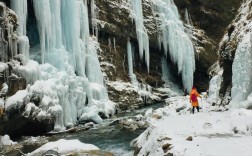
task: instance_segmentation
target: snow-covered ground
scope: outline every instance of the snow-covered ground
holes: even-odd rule
[[[162,155],[171,153],[175,156],[196,156],[200,155],[215,156],[235,156],[239,155],[244,156],[248,156],[252,155],[252,110],[242,109],[234,109],[226,111],[219,111],[226,109],[217,109],[210,106],[205,99],[199,100],[201,108],[199,114],[196,110],[195,114],[190,114],[190,105],[188,97],[175,97],[167,100],[170,104],[169,106],[155,110],[156,111],[150,110],[146,112],[147,121],[149,122],[150,127],[143,132],[140,136],[131,142],[131,145],[140,150],[138,155]],[[186,139],[191,136],[193,141],[187,141]]]

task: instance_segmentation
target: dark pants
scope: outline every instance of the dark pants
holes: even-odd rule
[[[194,108],[196,107],[196,108],[199,113],[199,106],[194,106],[193,105],[192,112],[194,115]]]

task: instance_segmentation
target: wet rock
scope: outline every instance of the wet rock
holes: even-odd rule
[[[118,119],[113,121],[108,125],[110,126],[114,126],[119,124],[120,123],[120,119]]]
[[[60,156],[60,155],[57,151],[53,150],[49,150],[47,151],[42,155],[45,156]]]
[[[135,130],[140,129],[144,129],[148,127],[148,124],[144,117],[141,115],[137,115],[137,116],[125,119],[121,119],[119,122],[120,125],[124,128],[135,131]]]

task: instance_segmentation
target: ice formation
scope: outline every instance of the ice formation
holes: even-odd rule
[[[94,38],[89,38],[89,27],[87,1],[77,0],[34,0],[33,5],[37,22],[37,27],[39,32],[40,44],[39,50],[33,51],[37,56],[37,60],[30,60],[26,52],[29,51],[29,41],[25,34],[27,10],[27,0],[11,0],[12,8],[16,11],[19,18],[19,22],[21,26],[18,30],[18,34],[20,39],[19,50],[24,50],[19,53],[25,56],[23,65],[15,63],[15,70],[26,79],[28,85],[25,90],[17,92],[14,96],[7,99],[7,109],[24,104],[26,104],[24,115],[42,118],[52,115],[56,116],[56,120],[54,129],[58,131],[64,130],[67,127],[72,127],[79,120],[92,120],[98,123],[102,121],[101,117],[97,114],[100,112],[105,114],[105,116],[113,115],[115,111],[115,104],[108,99],[107,91],[103,83],[103,78],[97,54],[97,50],[99,45]],[[34,100],[40,100],[40,106],[34,105]],[[41,63],[40,65],[36,61]]]
[[[165,57],[162,57],[161,60],[162,77],[162,80],[165,82],[164,87],[164,88],[168,88],[172,90],[174,92],[178,93],[178,95],[183,94],[180,92],[182,92],[181,88],[176,84],[175,85],[174,80],[175,80],[172,74],[171,73],[171,67],[168,65],[167,60]]]
[[[156,97],[152,95],[152,87],[150,85],[142,83],[139,83],[136,76],[133,71],[133,60],[134,48],[130,41],[131,40],[128,40],[127,45],[127,52],[128,64],[128,68],[129,76],[131,80],[131,84],[133,85],[135,91],[137,91],[139,95],[145,103],[146,103],[149,98],[151,99],[155,99]]]
[[[207,100],[210,104],[215,103],[215,104],[219,104],[219,92],[222,80],[222,79],[221,75],[216,75],[210,80],[209,87],[209,96]]]
[[[154,14],[159,14],[158,19],[160,23],[158,27],[160,33],[158,38],[160,49],[163,44],[163,46],[166,58],[168,54],[169,51],[169,54],[173,63],[176,63],[178,68],[178,72],[182,74],[182,79],[184,87],[188,92],[190,91],[192,86],[193,86],[193,74],[195,70],[195,60],[193,44],[188,36],[185,32],[185,29],[182,22],[179,18],[179,14],[177,8],[174,3],[173,0],[155,0],[152,7]]]
[[[18,17],[17,16],[17,21],[19,25],[17,29],[17,33],[18,37],[17,44],[19,48],[17,49],[17,46],[13,47],[15,48],[15,54],[13,55],[17,54],[18,49],[19,49],[19,54],[22,54],[23,58],[22,59],[22,63],[25,64],[26,64],[29,58],[29,40],[27,36],[26,35],[26,30],[27,12],[27,0],[11,0],[11,8],[14,10]]]
[[[233,107],[243,107],[247,108],[251,106],[252,106],[252,52],[252,33],[247,33],[243,38],[239,44],[235,54],[232,70],[233,75],[232,76],[232,88],[231,92],[232,100],[229,104]]]
[[[188,12],[187,8],[185,11],[185,25],[186,23],[185,28],[186,26],[185,30],[186,32],[189,36],[191,39],[193,36],[193,23],[189,13]]]
[[[98,39],[98,20],[97,22],[98,16],[98,9],[95,3],[95,0],[92,0],[90,1],[91,5],[90,3],[91,9],[91,15],[92,27],[92,31],[93,35],[96,35],[96,39]]]
[[[135,23],[136,31],[138,42],[140,58],[143,59],[143,55],[145,57],[145,61],[147,66],[148,73],[149,71],[150,60],[149,51],[149,39],[148,35],[147,30],[144,25],[144,21],[142,5],[142,1],[140,0],[131,0],[130,2],[132,10],[133,10],[133,16]]]
[[[130,41],[128,41],[127,44],[127,50],[128,64],[129,76],[131,80],[131,82],[134,86],[138,86],[138,82],[136,76],[133,72],[133,57],[132,52],[133,48]]]

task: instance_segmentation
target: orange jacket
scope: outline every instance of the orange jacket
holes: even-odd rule
[[[192,94],[195,94],[196,96],[201,98],[200,94],[198,93],[196,89],[192,89],[190,93],[190,102],[192,105],[193,106],[199,106],[198,100],[197,100],[193,102],[192,102],[191,98]]]

